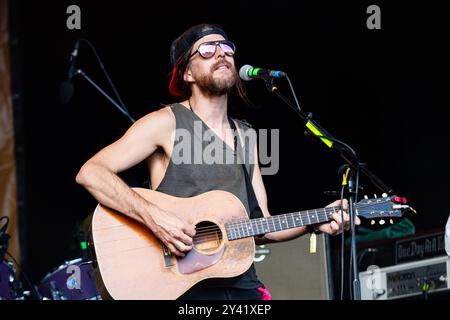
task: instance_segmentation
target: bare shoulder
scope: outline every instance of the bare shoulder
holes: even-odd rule
[[[128,129],[123,138],[132,137],[139,137],[143,139],[147,139],[152,138],[152,139],[164,137],[170,135],[176,127],[175,117],[173,113],[169,107],[164,107],[160,109],[149,113],[138,120]]]
[[[138,120],[134,125],[141,126],[156,126],[162,129],[169,129],[175,126],[175,117],[169,105],[158,110],[149,113]]]
[[[132,125],[122,137],[108,146],[104,148],[94,156],[91,160],[110,168],[114,172],[120,172],[127,169],[136,164],[148,158],[157,148],[162,147],[165,151],[170,145],[170,139],[172,131],[175,127],[175,118],[168,106],[161,109],[150,113],[142,117]]]
[[[142,117],[131,126],[127,131],[117,142],[117,144],[123,144],[129,146],[136,146],[136,148],[140,148],[145,150],[149,149],[152,153],[155,147],[166,147],[170,141],[170,138],[176,126],[175,117],[169,107],[165,107],[155,111],[151,112]]]

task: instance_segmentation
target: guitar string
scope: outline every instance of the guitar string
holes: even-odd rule
[[[260,219],[268,219],[278,217],[279,220],[280,218],[293,219],[292,215],[300,215],[301,220],[306,219],[310,220],[314,215],[319,216],[317,215],[327,213],[325,214],[335,213],[336,208],[337,209],[341,207],[327,207],[329,208],[307,210],[305,211],[300,211],[283,214],[278,215],[274,215],[270,217],[251,220],[248,219],[244,219],[241,221],[230,222],[225,225],[238,225],[238,226],[246,224],[249,222],[254,224],[257,221],[265,222]],[[368,212],[369,213],[374,210],[366,210],[361,208],[369,206],[373,206],[373,204],[369,204],[365,205],[360,205],[357,211],[360,213]],[[197,231],[200,230],[221,229],[216,226],[207,226],[205,227],[196,228]],[[310,211],[315,213],[311,217]],[[317,212],[317,210],[321,210],[324,212]]]
[[[269,223],[268,220],[264,221],[260,220],[259,221],[255,220],[244,220],[240,222],[232,222],[225,224],[227,231],[232,231],[236,230],[237,232],[242,232],[242,230],[238,230],[236,229],[240,228],[244,230],[248,230],[251,229],[252,230],[256,229],[257,231],[260,227],[267,228],[271,229],[272,228]],[[285,217],[285,221],[283,221],[283,224],[292,225],[295,227],[299,227],[315,223],[309,222],[310,219],[305,217],[301,217],[302,225],[297,225],[299,220],[294,217]],[[207,234],[212,234],[218,232],[222,233],[221,229],[215,225],[210,227],[203,227],[201,231],[197,232],[196,236],[201,236]],[[255,228],[249,228],[251,224],[255,225],[256,224]],[[256,225],[260,221],[261,226]],[[275,218],[279,216],[271,216]],[[266,225],[262,225],[264,222]],[[229,230],[233,228],[235,230]]]
[[[240,226],[233,226],[227,229],[228,238],[237,238],[249,236],[252,236],[252,231],[256,231],[255,235],[264,233],[268,231],[272,232],[280,229],[275,228],[275,230],[271,230],[271,226],[267,225],[268,229],[258,227],[249,229],[250,228],[244,228],[244,224]],[[216,240],[218,235],[219,238],[223,238],[222,233],[219,228],[214,231],[206,231],[198,235],[194,236],[194,240],[200,240],[204,241],[213,238],[213,240]],[[301,225],[297,225],[291,220],[286,223],[288,226],[293,225],[291,228],[299,227],[309,225],[306,223]]]
[[[320,209],[315,209],[303,211],[299,211],[283,214],[278,215],[274,215],[270,217],[257,219],[253,220],[254,221],[264,219],[269,219],[275,217],[279,217],[279,219],[282,217],[288,218],[292,218],[292,215],[300,215],[302,220],[305,219],[311,219],[312,217],[309,212],[311,211],[311,214],[314,210],[315,215],[324,214],[336,213],[335,210],[341,208],[339,207],[330,207],[326,208]],[[362,205],[358,206],[357,210],[360,215],[364,213],[369,213],[375,210],[370,210],[364,209],[362,208],[369,207],[370,207],[377,204],[368,204],[366,205]],[[236,224],[238,225],[246,223],[252,220],[244,219],[241,221],[231,222],[227,223],[227,225],[232,224]],[[317,210],[323,210],[323,212],[317,212]],[[394,217],[388,215],[385,217]]]
[[[212,225],[214,226],[209,226],[196,228],[196,230],[199,230],[211,228],[220,228],[216,225]]]
[[[257,224],[258,222],[262,224],[264,223],[269,225],[269,220],[272,220],[276,218],[280,219],[284,218],[289,223],[294,223],[295,226],[295,221],[298,221],[298,217],[294,217],[287,213],[286,216],[282,215],[276,215],[263,219],[267,219],[265,221],[261,219],[244,219],[241,221],[230,222],[225,224],[226,227],[241,227],[250,224]],[[195,230],[201,232],[205,231],[216,230],[220,230],[220,227],[216,226],[209,226],[205,227],[201,227]],[[306,216],[301,216],[300,218],[304,224],[302,225],[313,224],[315,223],[308,223],[311,219]],[[370,214],[371,210],[357,210],[361,213],[365,213],[366,212]],[[327,212],[332,214],[334,212]],[[327,215],[327,220],[329,217]],[[319,223],[320,221],[315,222]],[[317,216],[320,214],[316,214]]]
[[[278,217],[278,219],[283,218],[290,219],[297,218],[299,217],[293,217],[293,215],[300,213],[300,217],[302,220],[306,220],[315,219],[310,214],[306,215],[306,210],[303,215],[302,212],[296,212],[278,215],[274,215],[269,217],[256,219],[242,219],[241,221],[237,221],[226,223],[226,225],[230,225],[237,224],[235,225],[243,224],[254,221],[260,221],[265,222],[261,219],[265,219],[268,220],[272,218]],[[362,209],[358,209],[358,213],[363,214],[372,212],[373,210]],[[317,216],[324,214],[325,212],[320,212],[314,214]],[[335,211],[330,211],[325,214],[329,215],[331,213],[335,213]],[[385,217],[391,217],[389,215]],[[307,210],[310,211],[312,210]]]
[[[267,222],[265,226],[261,225],[261,227],[257,225],[253,228],[248,228],[248,220],[244,220],[246,221],[238,224],[235,223],[231,224],[227,224],[226,232],[228,236],[232,238],[237,236],[240,237],[247,234],[250,236],[252,231],[256,230],[257,235],[258,234],[270,231],[271,232],[279,230],[275,226],[275,230],[271,231],[271,227]],[[293,226],[288,228],[292,228],[299,227],[311,224],[307,220],[306,222],[302,220],[302,224],[298,226],[291,216],[282,223],[289,226],[291,225]],[[217,234],[222,233],[219,228],[215,228],[215,231],[204,231],[198,236],[204,236]],[[273,222],[274,226],[276,224]],[[231,234],[234,233],[235,235]]]
[[[276,219],[265,220],[267,221],[258,220],[260,221],[254,220],[244,220],[240,222],[231,222],[226,224],[226,228],[241,228],[247,225],[251,224],[256,225],[256,228],[258,228],[258,223],[265,226],[270,228],[269,220],[273,224],[280,224],[281,221],[273,221]],[[326,222],[330,220],[331,215],[327,215],[327,220],[315,220],[315,218],[312,220],[304,216],[300,218],[302,224],[297,226],[302,226],[309,225],[317,223]],[[278,220],[282,219],[286,220],[281,223],[293,224],[294,225],[298,224],[299,220],[297,217],[288,216],[284,217],[275,216],[271,216],[271,218],[278,217]],[[371,211],[364,212],[360,210],[362,214],[366,213],[370,213]],[[395,218],[394,216],[384,216],[386,217]],[[379,218],[377,215],[372,218]]]
[[[203,243],[208,242],[213,242],[211,241],[218,242],[216,241],[220,242],[224,239],[221,238],[209,237],[210,238],[200,239],[198,240],[193,242],[194,245]]]
[[[237,228],[242,227],[248,224],[257,224],[258,222],[262,224],[265,223],[269,226],[269,221],[257,220],[244,220],[242,221],[234,222],[230,222],[226,224],[227,227],[232,228]],[[313,222],[316,218],[301,216],[300,218],[302,222],[302,226],[317,223],[329,221],[331,216],[330,213],[335,213],[330,211],[327,215],[327,220]],[[286,216],[282,215],[277,215],[269,217],[272,218],[278,217],[278,220],[282,219],[286,220],[289,224],[292,223],[295,225],[296,221],[298,221],[298,217],[294,217],[288,214]],[[374,210],[358,210],[359,215],[369,213],[370,213]],[[385,215],[384,217],[396,218],[395,216]],[[375,215],[371,218],[381,218]],[[273,219],[269,219],[274,223]],[[281,221],[276,222],[279,224]]]
[[[335,213],[335,209],[340,209],[340,207],[327,207],[329,208],[315,209],[303,211],[299,211],[285,214],[272,216],[271,217],[252,220],[244,219],[241,221],[230,222],[226,224],[227,227],[236,229],[238,228],[242,228],[250,222],[250,224],[256,224],[260,221],[261,225],[265,222],[269,228],[268,222],[264,221],[263,219],[267,219],[278,217],[278,219],[285,218],[288,224],[291,222],[295,225],[295,221],[292,219],[298,219],[298,217],[294,217],[292,216],[300,214],[300,219],[301,217],[303,223],[305,219],[309,220],[311,225],[311,219],[314,215],[310,216],[309,211],[314,212],[317,217],[320,214],[326,214],[327,222],[329,218],[328,215],[331,213]],[[357,210],[360,214],[366,212],[371,212],[374,210],[366,210],[361,208],[377,205],[377,203],[371,204],[359,205]],[[219,226],[208,226],[204,227],[201,227],[196,231],[201,230],[220,230]],[[273,224],[275,222],[271,219]],[[318,213],[317,210],[321,210]],[[241,230],[236,230],[239,232]]]
[[[203,234],[199,236],[197,236],[197,235],[192,238],[196,239],[208,237],[212,235],[219,235],[217,236],[222,237],[222,233],[220,232],[210,232],[208,233]]]
[[[213,231],[211,232],[207,232],[197,235],[197,234],[192,238],[199,238],[207,236],[212,234],[216,234],[220,235],[223,233],[219,231],[220,232]]]
[[[193,242],[196,243],[199,241],[208,241],[213,239],[216,240],[222,240],[223,238],[223,236],[216,233],[215,234],[211,234],[200,237],[194,237]]]

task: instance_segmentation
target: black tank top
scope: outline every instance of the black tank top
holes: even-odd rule
[[[242,162],[237,162],[235,152],[221,139],[193,112],[180,104],[176,103],[170,106],[176,120],[176,131],[173,152],[164,176],[156,190],[168,194],[179,197],[191,197],[212,190],[222,190],[230,192],[239,198],[244,205],[248,213],[250,213],[244,172]],[[194,286],[195,289],[206,287],[231,287],[245,289],[258,288],[261,284],[257,278],[253,263],[246,272],[238,277],[230,278],[207,279]],[[223,163],[206,163],[199,157],[198,146],[202,147],[202,151],[206,150],[211,143],[215,143],[215,146],[221,146],[215,149],[223,152]],[[243,152],[245,165],[251,181],[254,166],[250,160],[253,154],[255,140],[249,139],[244,144]],[[237,120],[239,130],[242,137],[246,136],[243,132],[251,130],[250,126],[241,121]],[[184,154],[185,148],[180,148],[180,143],[191,148],[191,154]],[[241,139],[237,139],[237,148],[242,148]],[[210,136],[199,134],[201,127],[201,133],[209,132]],[[186,137],[190,137],[190,141],[183,141]],[[186,161],[179,160],[184,158]]]

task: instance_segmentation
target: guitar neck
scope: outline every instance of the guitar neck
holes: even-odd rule
[[[331,207],[327,208],[315,209],[271,216],[267,218],[247,219],[230,222],[225,225],[228,239],[232,240],[261,235],[267,233],[315,224],[329,221],[332,214],[339,212],[339,207]]]

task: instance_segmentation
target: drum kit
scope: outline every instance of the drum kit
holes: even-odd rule
[[[0,300],[30,300],[34,299],[47,300],[102,300],[95,280],[95,263],[84,253],[88,250],[84,250],[82,258],[78,258],[65,262],[45,275],[37,286],[33,286],[24,275],[25,280],[28,282],[28,286],[32,286],[32,291],[24,291],[22,283],[19,279],[15,266],[12,262],[5,259],[5,255],[9,236],[5,232],[0,235],[0,276]],[[81,246],[86,249],[85,245]]]
[[[44,300],[102,300],[97,288],[93,274],[94,270],[92,261],[84,261],[80,258],[66,262],[44,276],[37,287],[36,290],[39,297],[33,297]],[[23,300],[32,298],[31,292],[22,290],[22,285],[18,279],[16,270],[11,262],[3,260],[0,264],[0,300]]]
[[[54,300],[101,300],[99,292],[97,288],[93,274],[94,270],[92,261],[84,261],[80,258],[79,258],[66,262],[44,277],[38,287],[38,291],[43,299]]]
[[[11,262],[5,261],[1,261],[0,266],[0,300],[16,300],[17,294],[19,288],[17,287],[18,283],[16,277],[16,272],[14,266]]]

